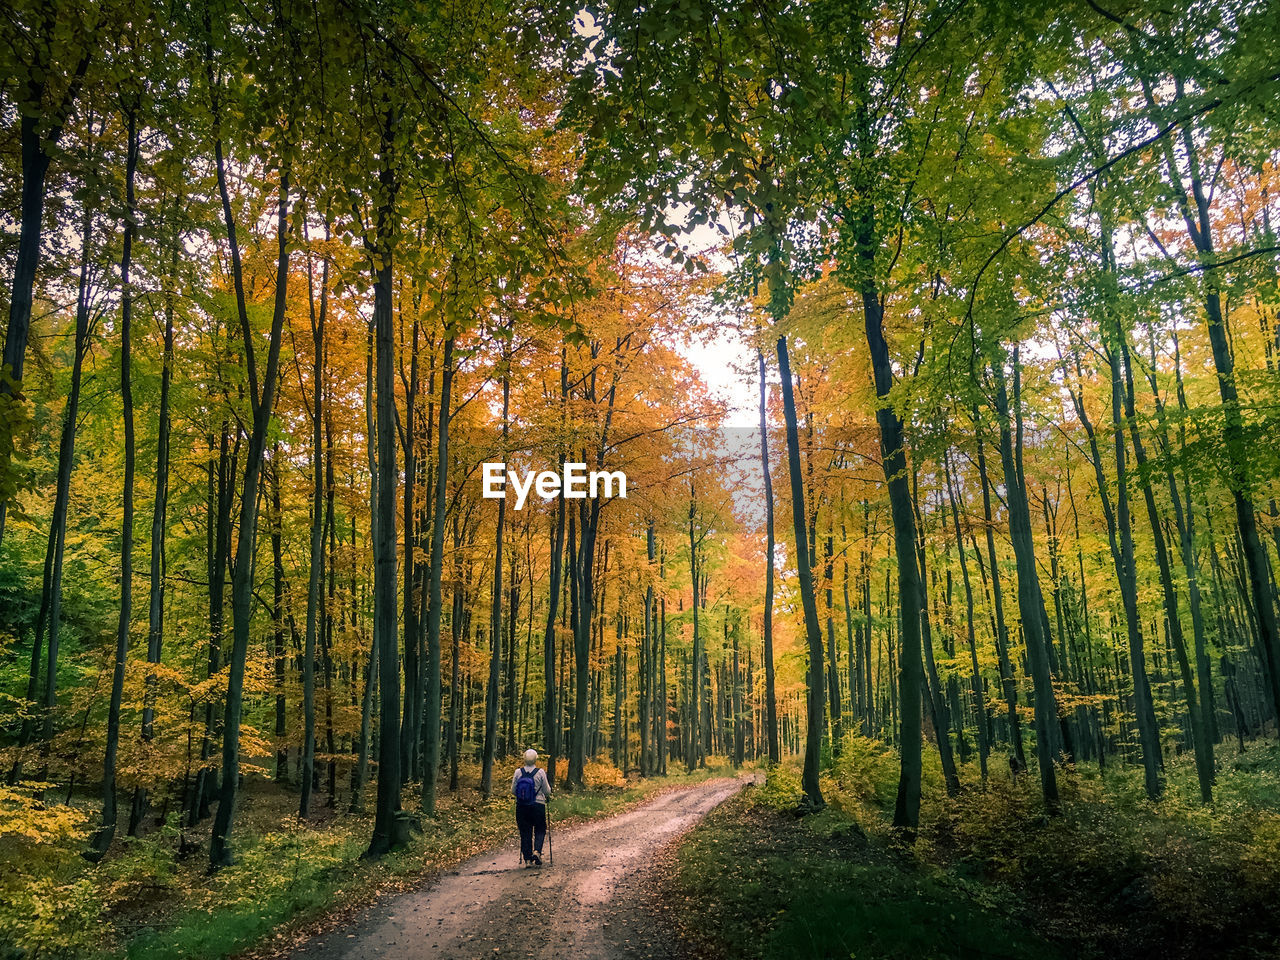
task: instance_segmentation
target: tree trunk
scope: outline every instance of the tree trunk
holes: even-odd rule
[[[147,660],[150,665],[158,665],[161,661],[165,588],[165,545],[169,476],[169,454],[171,429],[170,392],[174,359],[174,292],[170,289],[166,294],[161,382],[157,434],[157,460],[151,529],[148,632]],[[155,671],[150,671],[146,678],[141,736],[145,744],[152,741],[158,681]],[[128,834],[136,835],[147,806],[145,791],[140,788],[135,793]],[[170,278],[176,274],[180,242],[175,233],[170,264]],[[180,207],[180,198],[174,209],[175,216]]]
[[[321,300],[318,314],[312,304],[311,321],[313,353],[311,422],[312,430],[312,490],[306,632],[303,655],[303,706],[304,728],[300,785],[299,817],[309,817],[312,792],[315,779],[315,662],[320,613],[324,552],[324,527],[325,491],[323,471],[323,406],[325,367],[325,330],[327,315],[328,259],[326,255],[321,272]]]
[[[695,535],[694,519],[696,514],[696,503],[694,483],[690,482],[690,503],[688,511],[688,535],[690,554],[690,569],[692,589],[692,622],[693,628],[690,691],[690,715],[689,726],[692,733],[688,741],[685,761],[688,771],[704,765],[704,758],[701,754],[702,704],[702,675],[703,643],[700,627],[698,541]]]
[[[221,655],[225,639],[225,586],[230,554],[231,532],[231,514],[233,499],[233,476],[238,458],[239,440],[233,450],[229,447],[230,420],[224,417],[218,441],[218,460],[216,468],[210,462],[209,473],[207,566],[209,589],[208,605],[209,637],[207,677],[213,678],[221,667]],[[201,767],[197,774],[191,801],[189,820],[190,827],[209,816],[212,798],[217,789],[216,772],[210,762],[213,741],[216,734],[216,708],[211,696],[205,707],[205,720],[200,753]],[[223,402],[229,402],[224,391]]]
[[[917,540],[914,550],[919,571],[919,596],[921,643],[925,672],[925,694],[933,723],[946,790],[949,796],[957,796],[961,788],[950,737],[951,718],[937,669],[933,645],[932,630],[926,581],[927,573],[923,531],[923,519],[920,515],[916,493],[917,478],[912,471],[911,505],[916,526]]]
[[[374,696],[374,686],[379,674],[379,648],[377,642],[371,642],[369,655],[364,672],[364,684],[361,702],[361,722],[357,747],[357,759],[352,771],[350,804],[349,808],[352,813],[363,812],[363,790],[368,778],[369,752]]]
[[[282,454],[278,440],[273,447],[270,472],[271,502],[270,522],[273,565],[273,593],[272,616],[274,648],[275,725],[277,744],[275,779],[282,784],[287,778],[288,751],[285,746],[287,697],[285,689],[286,675],[284,625],[284,572],[280,470]]]
[[[971,676],[971,687],[977,719],[979,755],[981,775],[984,781],[988,774],[988,760],[990,748],[987,724],[987,712],[981,675],[976,650],[976,636],[974,618],[974,601],[964,543],[960,526],[958,498],[953,479],[948,450],[944,451],[943,462],[947,493],[951,509],[954,532],[965,595],[967,637],[970,654]]]
[[[559,730],[556,679],[556,621],[559,609],[564,548],[566,509],[565,500],[560,498],[557,505],[556,523],[551,542],[547,622],[544,634],[544,682],[543,733],[547,781],[554,786],[556,761],[559,750],[558,736]],[[568,381],[567,354],[562,347],[560,372],[561,406],[563,410],[567,401]],[[652,531],[650,527],[650,551],[652,551]],[[559,461],[562,468],[564,460],[562,452]]]
[[[568,778],[569,785],[582,786],[587,752],[588,727],[587,723],[590,694],[590,657],[595,605],[594,588],[595,549],[600,517],[600,500],[591,499],[582,501],[579,508],[580,538],[574,555],[573,519],[570,520],[571,609],[576,605],[576,615],[571,617],[574,632],[575,696]],[[596,468],[602,468],[616,393],[616,379],[608,392],[606,410],[595,453]],[[585,399],[593,403],[597,400],[593,374],[591,388]]]
[[[451,417],[454,335],[446,330],[441,377],[441,394],[436,442],[436,476],[433,487],[434,498],[428,580],[427,617],[427,645],[424,681],[423,760],[421,802],[423,815],[434,816],[440,756],[441,698],[441,632],[443,553],[449,456],[448,442]],[[459,632],[456,621],[453,625],[453,667],[451,693],[451,717],[457,689]],[[451,766],[456,764],[456,745],[451,747]],[[455,602],[453,619],[457,621],[460,612]],[[450,722],[451,736],[456,735],[455,722]]]
[[[823,675],[823,644],[808,550],[806,508],[799,446],[797,417],[786,336],[778,338],[776,346],[782,389],[796,553],[797,583],[801,596],[809,660],[808,677],[808,717],[802,785],[807,803],[815,809],[825,805],[819,782],[821,743],[825,725],[824,710],[826,691]]]
[[[978,412],[975,406],[974,419],[977,441],[977,463],[982,490],[985,539],[990,570],[993,606],[995,621],[995,639],[1001,676],[1002,689],[1006,703],[1011,745],[1013,749],[1012,759],[1015,770],[1027,770],[1027,765],[1020,717],[1017,709],[1018,699],[1017,683],[1009,654],[1009,642],[1007,625],[1004,614],[1003,595],[994,538],[994,523],[991,505],[991,482],[988,474]]]
[[[1188,585],[1189,604],[1192,621],[1203,728],[1208,748],[1209,768],[1216,773],[1213,751],[1218,735],[1214,704],[1214,693],[1206,640],[1194,540],[1194,509],[1184,460],[1184,489],[1188,490],[1184,516],[1178,485],[1170,466],[1165,469],[1179,531],[1182,562]],[[1153,369],[1150,379],[1156,402],[1156,412],[1166,452],[1169,446],[1163,406],[1156,387]],[[1180,351],[1176,333],[1174,339],[1175,374],[1179,406],[1185,409],[1185,396],[1182,383]],[[1180,447],[1185,449],[1185,425],[1180,425]],[[1280,325],[1276,334],[1280,337]],[[1276,533],[1280,537],[1280,526]]]
[[[414,779],[421,739],[422,673],[419,661],[420,645],[420,618],[422,598],[417,592],[418,578],[415,564],[417,475],[417,399],[419,384],[419,361],[420,323],[415,310],[410,341],[410,369],[405,388],[405,411],[401,436],[404,483],[402,512],[404,553],[402,577],[404,703],[399,746],[402,784]]]
[[[1024,480],[1015,452],[1009,420],[1009,407],[1003,368],[998,364],[993,366],[996,382],[995,408],[999,419],[1000,449],[1005,478],[1010,534],[1016,561],[1019,608],[1023,611],[1023,631],[1035,694],[1036,744],[1043,798],[1050,813],[1059,813],[1055,740],[1058,735],[1058,718],[1047,649],[1048,640],[1045,636],[1038,574],[1035,563],[1033,538]],[[1019,377],[1016,347],[1013,354],[1014,376]]]
[[[1120,358],[1124,373],[1124,395],[1125,411],[1136,465],[1139,472],[1149,521],[1151,526],[1163,596],[1169,636],[1185,691],[1188,708],[1188,718],[1202,801],[1207,804],[1212,802],[1212,789],[1214,774],[1211,749],[1200,711],[1195,683],[1188,656],[1179,611],[1178,596],[1173,582],[1168,551],[1161,520],[1148,475],[1148,461],[1137,423],[1132,372],[1126,335],[1118,330]]]
[[[1234,362],[1217,284],[1206,282],[1204,300],[1207,328],[1223,411],[1222,430],[1231,489],[1248,577],[1248,585],[1256,615],[1264,669],[1268,678],[1273,710],[1280,716],[1280,637],[1269,561],[1258,531],[1255,509],[1252,502],[1253,486],[1250,469],[1250,457],[1234,370]],[[1211,193],[1205,192],[1192,123],[1183,124],[1181,132],[1189,176],[1189,194],[1179,170],[1173,143],[1166,136],[1161,144],[1168,173],[1185,226],[1203,267],[1210,268],[1216,257],[1210,205]],[[1175,89],[1179,100],[1185,95],[1181,78],[1175,78]],[[1153,102],[1151,89],[1143,78],[1148,101]]]
[[[491,646],[490,665],[486,695],[486,707],[482,765],[481,792],[487,800],[492,794],[492,778],[497,736],[503,629],[502,605],[503,563],[503,543],[506,497],[498,500],[495,540],[494,573],[491,600],[490,639]],[[508,421],[510,390],[510,356],[504,354],[502,425],[502,445],[505,458],[508,435]]]
[[[53,701],[56,705],[56,671],[61,602],[61,585],[71,477],[75,455],[75,444],[84,359],[88,350],[91,331],[89,266],[93,219],[93,209],[86,206],[81,225],[81,248],[71,381],[60,437],[55,497],[45,557],[41,603],[33,639],[27,689],[28,716],[24,719],[19,737],[19,750],[28,746],[35,733],[38,704],[42,643],[47,623],[51,668],[46,679],[45,710],[50,708],[49,686],[53,688]],[[14,785],[21,777],[23,761],[21,751],[9,774],[9,783]],[[46,712],[43,734],[46,744],[52,731],[50,718]]]
[[[320,632],[320,661],[323,669],[326,749],[329,758],[326,763],[327,805],[331,810],[337,807],[336,745],[333,718],[334,671],[333,648],[335,613],[338,608],[336,593],[336,538],[334,450],[332,408],[326,411],[324,425],[325,447],[325,534],[328,544],[325,560],[326,598]]]
[[[659,601],[660,620],[659,625],[659,657],[658,664],[660,712],[658,720],[660,735],[659,759],[660,763],[659,773],[664,776],[667,774],[667,763],[670,751],[667,727],[669,713],[666,665],[666,598],[664,594]],[[660,578],[665,580],[664,563],[660,560]]]
[[[517,703],[516,699],[517,655],[517,620],[519,611],[521,578],[518,573],[516,564],[517,554],[512,550],[506,617],[506,649],[507,653],[505,665],[506,694],[504,735],[502,739],[503,755],[509,756],[517,752],[516,729]]]
[[[133,292],[131,286],[132,247],[135,233],[135,180],[139,149],[136,109],[126,109],[127,147],[125,178],[125,210],[121,262],[121,394],[124,435],[124,472],[122,492],[122,508],[120,605],[115,656],[107,723],[103,770],[102,794],[103,802],[101,825],[92,838],[90,858],[96,861],[104,855],[114,839],[118,820],[116,789],[117,758],[124,682],[130,638],[132,607],[135,452],[135,431],[131,367]]]
[[[730,692],[731,728],[733,743],[733,764],[736,769],[744,764],[744,731],[742,693],[740,686],[740,678],[741,672],[739,654],[739,625],[735,623],[732,635],[732,672],[730,678]],[[729,615],[726,610],[726,620]]]
[[[640,689],[639,710],[640,754],[640,774],[647,777],[654,771],[653,751],[656,747],[656,737],[652,737],[653,729],[653,694],[656,676],[653,670],[656,648],[654,636],[654,590],[652,575],[656,554],[656,548],[653,519],[649,517],[646,524],[646,585],[639,669]]]
[[[22,175],[19,234],[9,306],[9,316],[0,371],[0,413],[7,414],[10,404],[20,403],[25,356],[33,304],[33,287],[41,256],[45,187],[51,156],[59,141],[67,118],[77,99],[96,43],[89,39],[58,106],[48,113],[24,108],[20,111],[19,133]],[[46,79],[53,67],[46,62],[30,69],[26,90],[20,102],[24,104],[41,104],[44,99]],[[13,425],[18,417],[6,415],[0,417],[4,432],[0,436],[0,480],[7,480],[14,448]],[[0,495],[0,543],[4,536],[8,499]],[[43,28],[46,37],[51,36],[55,25],[48,21]]]
[[[840,680],[837,658],[834,622],[834,573],[833,560],[834,550],[833,521],[828,516],[828,528],[824,546],[824,569],[823,574],[826,621],[828,669],[827,674],[828,697],[832,736],[832,757],[839,756],[843,739]]]
[[[397,841],[396,823],[401,807],[401,780],[399,758],[400,701],[397,609],[396,458],[394,375],[393,261],[397,184],[394,171],[394,125],[397,119],[389,109],[381,119],[381,159],[379,177],[382,200],[376,215],[376,236],[371,265],[374,273],[374,319],[376,350],[375,404],[378,447],[377,519],[374,534],[374,641],[379,647],[379,768],[374,830],[365,857],[377,857],[390,851]]]
[[[864,312],[865,334],[870,352],[878,401],[876,416],[879,428],[884,472],[889,490],[901,609],[901,632],[899,644],[900,774],[893,824],[913,841],[918,824],[922,770],[920,709],[922,686],[921,593],[920,569],[917,562],[915,513],[908,481],[902,422],[888,401],[893,382],[892,364],[883,328],[883,307],[871,270],[875,253],[870,241],[870,222],[862,224],[864,236],[858,253],[868,271],[860,292]]]
[[[254,336],[249,327],[242,286],[237,278],[237,303],[242,328],[244,353],[253,410],[253,424],[244,468],[238,534],[232,583],[233,643],[228,673],[227,698],[224,717],[222,767],[218,809],[214,820],[210,850],[211,869],[232,864],[233,860],[230,837],[239,785],[239,741],[244,675],[250,636],[253,599],[253,573],[257,531],[259,482],[266,441],[275,402],[283,324],[286,310],[289,265],[288,224],[290,170],[287,164],[281,168],[277,224],[276,288],[266,370],[259,395],[253,347]],[[216,172],[232,252],[233,273],[239,278],[239,255],[220,142],[215,140]]]
[[[779,763],[781,758],[778,724],[772,624],[774,592],[774,562],[775,542],[774,507],[768,443],[766,365],[763,352],[758,350],[757,355],[760,383],[760,405],[761,460],[763,476],[766,520],[766,545],[763,623],[763,641],[765,676],[765,716],[768,740],[768,754],[771,765]]]

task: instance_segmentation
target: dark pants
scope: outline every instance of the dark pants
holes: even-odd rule
[[[520,835],[522,860],[531,861],[534,853],[541,854],[546,833],[546,815],[545,806],[539,803],[525,804],[516,803],[516,819]]]

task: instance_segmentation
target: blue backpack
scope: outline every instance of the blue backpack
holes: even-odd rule
[[[531,772],[521,768],[519,777],[514,788],[517,805],[530,805],[535,803],[538,793],[535,779],[537,768]]]

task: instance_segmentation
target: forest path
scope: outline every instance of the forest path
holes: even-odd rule
[[[303,945],[292,957],[310,960],[476,960],[480,958],[572,958],[576,960],[622,960],[627,957],[672,960],[687,955],[671,932],[643,902],[652,893],[656,853],[750,781],[745,778],[714,780],[665,792],[652,800],[617,815],[559,830],[552,824],[554,864],[537,868],[518,867],[518,842],[513,821],[511,840],[500,848],[472,858],[423,889],[394,897],[374,907],[350,927],[335,929]]]

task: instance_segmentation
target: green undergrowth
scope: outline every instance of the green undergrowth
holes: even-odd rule
[[[329,913],[358,907],[385,893],[408,887],[510,838],[514,830],[510,798],[500,788],[489,802],[481,799],[471,776],[465,776],[459,794],[442,793],[435,818],[429,818],[407,848],[374,861],[361,860],[372,832],[372,817],[320,809],[310,822],[300,823],[292,813],[297,795],[264,781],[247,781],[234,838],[235,864],[212,875],[207,874],[207,828],[184,839],[200,844],[184,859],[177,859],[181,831],[169,825],[139,839],[121,838],[101,865],[91,866],[79,857],[90,821],[70,807],[50,806],[50,813],[28,812],[27,836],[0,835],[0,877],[0,960],[78,958],[219,960],[232,956],[269,955],[301,938]],[[610,766],[591,764],[586,773],[587,789],[553,796],[551,811],[555,826],[609,814],[670,787],[728,773],[722,768],[629,782]],[[416,799],[407,791],[404,805],[412,810]],[[17,810],[19,800],[0,796]]]
[[[833,807],[803,819],[772,807],[759,796],[764,790],[734,798],[707,818],[677,855],[675,902],[683,904],[686,937],[710,941],[703,946],[732,960],[765,960],[769,958],[891,958],[904,960],[979,957],[1050,960],[1063,955],[1019,921],[1014,910],[996,896],[980,897],[967,885],[865,835],[852,817]]]
[[[672,899],[694,933],[709,940],[708,950],[730,958],[837,957],[842,958],[955,957],[1236,958],[1275,957],[1280,935],[1280,746],[1254,743],[1243,756],[1222,749],[1214,805],[1202,805],[1190,757],[1168,760],[1166,797],[1155,805],[1145,798],[1140,769],[1061,770],[1062,813],[1047,815],[1035,776],[1011,780],[1006,769],[982,785],[974,764],[963,771],[964,789],[958,797],[947,798],[936,762],[927,756],[919,838],[905,846],[890,827],[898,775],[897,756],[877,742],[852,737],[821,779],[827,806],[820,814],[797,817],[801,794],[798,770],[788,764],[771,771],[766,783],[725,806],[694,831],[677,858]]]

